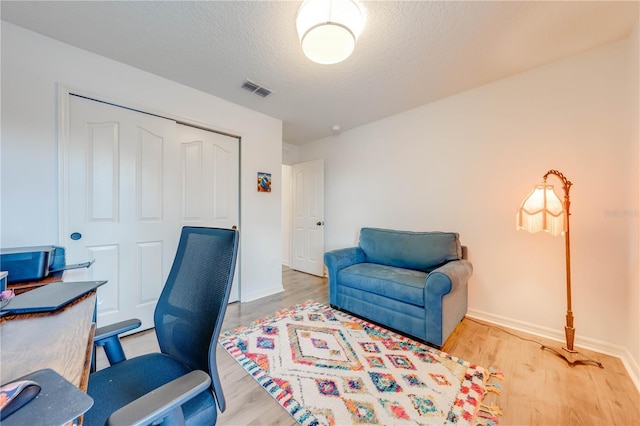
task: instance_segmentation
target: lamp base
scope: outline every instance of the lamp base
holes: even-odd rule
[[[590,365],[588,364],[596,365],[601,368],[604,368],[600,362],[585,357],[578,352],[574,350],[570,350],[566,348],[556,349],[552,347],[544,345],[541,345],[541,349],[550,351],[562,358],[572,367],[577,364]]]

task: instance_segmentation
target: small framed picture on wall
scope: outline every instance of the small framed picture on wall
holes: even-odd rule
[[[257,175],[257,188],[258,192],[271,192],[271,188],[272,182],[271,173],[262,172],[258,172]]]

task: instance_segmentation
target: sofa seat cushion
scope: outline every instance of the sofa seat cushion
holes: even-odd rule
[[[371,263],[358,263],[345,268],[338,272],[338,282],[342,285],[386,297],[417,306],[424,307],[424,291],[425,281],[428,274],[421,271],[406,269]]]

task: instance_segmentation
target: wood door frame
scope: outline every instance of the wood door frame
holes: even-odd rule
[[[67,172],[67,154],[69,150],[70,138],[70,109],[69,96],[76,96],[141,113],[171,120],[179,124],[185,125],[238,139],[238,228],[242,230],[242,137],[237,135],[215,129],[213,125],[206,123],[201,123],[155,110],[151,108],[140,106],[77,89],[70,88],[58,82],[57,87],[57,121],[58,127],[57,131],[58,165],[58,244],[62,245],[69,233],[69,227],[67,221],[68,216],[69,196],[66,192],[65,185],[68,179]],[[242,249],[239,246],[237,258],[238,301],[242,301],[242,283],[241,279]]]

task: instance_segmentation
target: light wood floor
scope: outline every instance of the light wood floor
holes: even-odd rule
[[[524,340],[490,325],[465,318],[445,344],[443,350],[455,356],[485,367],[492,367],[504,373],[505,377],[500,383],[503,389],[501,395],[488,394],[485,401],[498,404],[504,412],[500,426],[515,425],[640,425],[640,396],[619,359],[587,351],[580,351],[585,355],[602,363],[604,367],[578,365],[573,368],[549,351],[541,350],[538,344]],[[297,425],[295,421],[223,349],[219,347],[216,354],[228,408],[218,418],[218,425]],[[327,280],[284,268],[283,273],[285,292],[244,304],[236,303],[229,305],[222,330],[232,329],[275,312],[310,299],[327,304]],[[123,338],[126,353],[129,357],[157,350],[154,332],[148,331]],[[555,342],[547,341],[527,334],[509,330],[513,334],[554,346]],[[106,365],[104,355],[98,354],[98,367]]]

